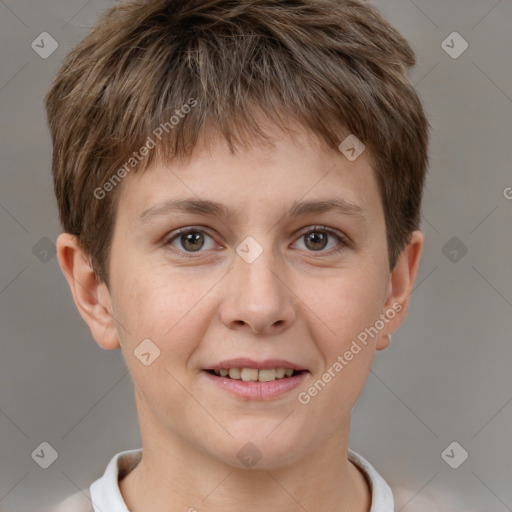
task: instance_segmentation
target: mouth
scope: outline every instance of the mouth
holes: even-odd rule
[[[245,359],[237,359],[235,360],[225,361],[213,367],[205,369],[201,372],[214,387],[238,399],[263,401],[294,396],[289,393],[302,384],[310,374],[308,370],[284,360],[269,360],[261,362]]]
[[[283,367],[263,369],[251,368],[236,368],[207,369],[206,372],[217,377],[235,380],[240,380],[246,382],[270,382],[283,379],[285,380],[296,376],[303,373],[307,373],[307,370],[298,370],[291,368],[283,368]]]

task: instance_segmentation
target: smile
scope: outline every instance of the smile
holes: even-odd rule
[[[264,382],[269,382],[278,379],[288,378],[299,373],[298,371],[290,368],[280,368],[262,369],[258,370],[257,368],[229,368],[231,369],[209,370],[208,371],[220,377],[226,377],[231,379],[240,380],[247,382],[255,381]]]
[[[256,400],[268,400],[279,397],[284,396],[295,388],[299,386],[310,373],[306,370],[298,370],[278,368],[274,369],[236,368],[229,369],[209,370],[203,370],[201,373],[213,384],[223,391],[238,398]],[[284,376],[280,377],[284,371]]]

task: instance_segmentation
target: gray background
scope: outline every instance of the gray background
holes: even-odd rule
[[[350,446],[368,459],[391,485],[405,486],[410,492],[397,498],[396,510],[414,511],[424,496],[434,496],[444,510],[512,511],[512,371],[512,268],[511,264],[512,162],[512,0],[380,0],[374,2],[411,43],[417,54],[418,64],[410,73],[432,124],[431,164],[425,194],[422,226],[427,240],[408,319],[395,335],[388,350],[378,353],[365,390],[355,407]],[[65,53],[85,35],[101,11],[111,3],[103,0],[0,1],[0,42],[1,176],[0,203],[1,244],[0,291],[1,320],[0,373],[0,509],[4,512],[40,511],[99,478],[114,453],[141,446],[131,382],[120,351],[106,351],[98,348],[76,309],[52,248],[60,229],[50,175],[50,144],[42,101]],[[455,440],[470,456],[457,470],[448,465],[440,454]],[[30,455],[45,441],[58,452],[58,459],[47,469],[42,469]],[[440,44],[456,30],[470,45],[458,58],[451,58]],[[45,30],[58,42],[58,49],[44,60],[30,45]],[[456,462],[462,452],[458,445],[449,457]],[[447,42],[459,50],[459,41]]]

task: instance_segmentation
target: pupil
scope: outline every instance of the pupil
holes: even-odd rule
[[[325,233],[313,232],[312,232],[307,235],[306,236],[306,245],[308,245],[307,242],[312,240],[313,241],[313,245],[318,244],[320,241],[320,247],[316,246],[312,247],[313,250],[317,250],[322,249],[326,246],[326,241],[327,237]]]
[[[200,240],[204,242],[204,237],[202,233],[196,232],[191,232],[184,235],[182,235],[182,242],[184,241],[183,245],[186,249],[188,244],[192,243],[193,244]],[[195,251],[201,248],[202,244],[198,247],[198,246],[191,245],[188,249]]]

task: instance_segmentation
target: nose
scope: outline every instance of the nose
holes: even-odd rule
[[[286,281],[286,275],[277,259],[270,250],[265,250],[256,260],[249,263],[242,258],[237,256],[233,267],[226,278],[226,288],[224,298],[220,308],[220,315],[223,322],[228,328],[235,330],[244,330],[261,335],[273,335],[278,334],[291,326],[296,316],[295,306],[296,296]]]

